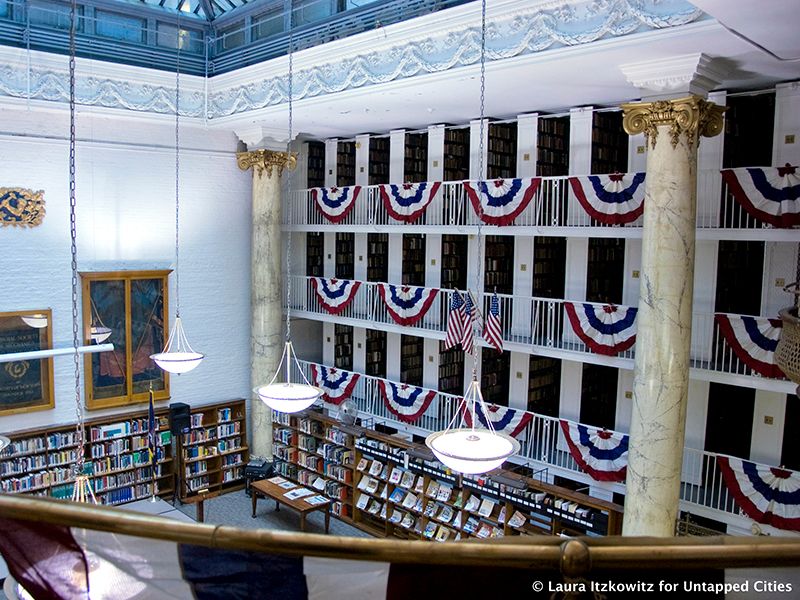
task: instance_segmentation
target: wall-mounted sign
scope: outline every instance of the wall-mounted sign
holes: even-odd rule
[[[8,414],[52,408],[54,406],[52,357],[45,359],[26,359],[0,363],[0,414]],[[0,354],[24,352],[48,349],[52,348],[52,317],[50,309],[44,310],[0,313]]]

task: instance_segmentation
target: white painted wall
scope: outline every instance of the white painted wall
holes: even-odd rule
[[[405,130],[400,129],[390,131],[390,152],[389,183],[401,183],[404,181],[405,147]]]
[[[776,85],[776,103],[773,142],[773,165],[783,165],[787,163],[797,165],[800,160],[800,82],[795,81]],[[786,136],[794,136],[793,142],[792,140]]]
[[[445,126],[440,124],[428,126],[428,157],[427,172],[429,181],[442,181],[444,177],[444,140]]]
[[[786,402],[787,396],[786,394],[761,390],[756,390],[750,456],[751,460],[769,465],[780,465],[785,422]]]
[[[538,113],[530,113],[517,116],[517,176],[521,178],[535,176],[538,154]]]
[[[326,187],[332,187],[336,185],[337,173],[337,157],[338,139],[334,138],[325,140],[325,171],[324,182]]]
[[[355,158],[356,162],[355,177],[355,184],[364,186],[368,184],[368,171],[369,149],[369,140],[370,136],[366,134],[355,136]]]

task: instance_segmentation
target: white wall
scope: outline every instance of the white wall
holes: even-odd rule
[[[171,377],[172,400],[194,405],[250,396],[250,271],[251,173],[238,170],[235,157],[237,141],[233,134],[207,131],[200,127],[181,124],[181,211],[180,248],[181,314],[190,343],[207,357],[193,373]],[[77,180],[78,271],[174,269],[174,189],[175,183],[174,122],[168,119],[146,120],[78,113]],[[33,107],[30,111],[5,107],[0,112],[0,180],[3,186],[43,190],[47,213],[41,226],[29,229],[6,227],[0,230],[0,254],[4,257],[0,286],[0,311],[52,308],[55,345],[71,346],[71,319],[68,166],[68,113]],[[55,358],[55,409],[0,417],[0,432],[74,421],[74,388],[71,358]],[[170,323],[175,312],[175,275],[170,276]],[[88,419],[130,408],[90,412]]]

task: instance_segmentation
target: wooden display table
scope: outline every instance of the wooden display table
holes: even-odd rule
[[[268,480],[262,480],[251,483],[252,513],[252,517],[256,518],[256,512],[257,500],[259,496],[274,500],[276,505],[276,510],[280,510],[280,505],[282,504],[296,511],[300,514],[300,528],[303,533],[306,529],[306,514],[316,511],[324,511],[325,515],[325,533],[329,532],[330,512],[331,503],[329,499],[319,504],[311,504],[303,497],[295,499],[287,498],[286,494],[294,489],[298,489],[303,486],[296,486],[291,489],[284,488],[279,485]],[[315,492],[308,497],[316,495]]]

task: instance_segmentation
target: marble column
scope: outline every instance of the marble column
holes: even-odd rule
[[[278,368],[285,341],[283,329],[282,301],[283,297],[281,263],[284,252],[281,236],[281,176],[285,167],[295,168],[296,156],[287,157],[287,153],[261,149],[237,154],[238,167],[243,170],[253,169],[251,253],[251,388],[268,383]],[[256,395],[251,394],[250,419],[251,430],[250,451],[252,455],[267,458],[272,458],[272,411]]]
[[[623,534],[631,536],[673,536],[678,509],[688,390],[695,246],[697,142],[700,135],[711,137],[721,132],[723,109],[694,95],[679,99],[623,104],[624,128],[629,135],[644,133],[647,141],[647,167],[636,350]]]

